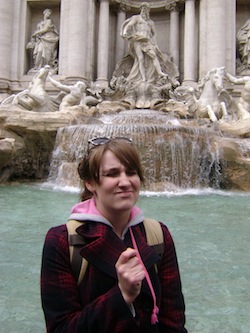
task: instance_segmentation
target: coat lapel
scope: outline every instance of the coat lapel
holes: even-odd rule
[[[159,286],[157,282],[155,281],[158,281],[158,277],[156,271],[153,266],[160,260],[160,256],[154,251],[152,247],[147,244],[147,243],[144,226],[143,223],[139,223],[141,224],[134,226],[136,227],[132,227],[132,232],[133,232],[136,243],[145,267],[150,274],[151,281],[154,286],[155,291],[158,295],[159,290]],[[141,292],[151,296],[151,292],[147,283],[146,279],[144,279],[142,285],[142,287]],[[130,239],[131,243],[132,245],[132,241]]]
[[[139,252],[142,259],[147,270],[148,270],[155,264],[159,261],[160,257],[153,249],[152,247],[147,244],[147,243],[144,226],[143,223],[141,223],[131,228],[134,235]],[[132,246],[132,241],[131,243],[131,248]]]
[[[126,248],[126,246],[123,242],[113,231],[111,227],[101,223],[95,222],[91,222],[87,221],[83,226],[81,226],[77,229],[77,233],[79,233],[85,239],[86,243],[80,251],[80,254],[90,263],[112,277],[116,278],[115,264],[118,259],[120,255]]]
[[[87,244],[81,248],[80,253],[87,261],[102,271],[116,279],[117,279],[115,265],[121,253],[128,247],[132,247],[132,244],[129,232],[126,235],[124,241],[117,236],[111,227],[101,223],[95,222],[87,221],[77,229],[77,233],[83,237]],[[145,235],[143,223],[141,223],[131,228],[133,232],[140,254],[145,266],[148,271],[155,264],[156,264],[160,257],[147,243]],[[142,291],[150,295],[150,291],[145,280],[142,286]]]

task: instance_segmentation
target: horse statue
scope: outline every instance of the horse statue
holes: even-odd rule
[[[177,87],[170,97],[177,100],[182,102],[188,106],[191,112],[199,118],[208,118],[211,122],[216,122],[220,119],[226,118],[228,114],[227,109],[231,102],[231,98],[228,92],[224,88],[224,80],[226,80],[226,74],[225,67],[221,67],[217,68],[211,69],[199,83],[196,90],[194,88],[185,86]]]
[[[46,65],[46,66],[42,68],[37,72],[32,81],[29,85],[29,88],[22,91],[17,94],[13,94],[2,101],[1,105],[11,105],[20,106],[25,109],[31,111],[36,111],[40,112],[47,111],[51,111],[51,101],[48,94],[45,89],[45,85],[48,74],[50,69],[50,65]]]

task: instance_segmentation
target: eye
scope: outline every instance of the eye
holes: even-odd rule
[[[126,174],[130,176],[135,175],[137,175],[137,171],[133,169],[129,170],[128,171],[127,169]]]
[[[104,176],[109,177],[115,177],[119,174],[117,172],[111,171],[113,172],[108,172],[104,174]]]
[[[119,174],[119,170],[113,169],[109,170],[105,171],[107,172],[103,172],[103,176],[108,177],[117,177]]]

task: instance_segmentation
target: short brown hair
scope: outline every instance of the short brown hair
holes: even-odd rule
[[[142,183],[144,182],[143,172],[139,155],[136,149],[133,145],[125,141],[112,139],[105,144],[92,148],[84,157],[81,161],[78,166],[78,172],[80,177],[83,181],[84,185],[84,189],[81,195],[81,200],[83,201],[88,199],[92,197],[93,195],[85,186],[86,181],[92,180],[99,185],[99,172],[102,159],[105,152],[109,150],[114,154],[127,169],[136,171]]]

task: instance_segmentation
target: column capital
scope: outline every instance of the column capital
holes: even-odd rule
[[[118,13],[122,11],[125,12],[127,12],[131,10],[131,6],[129,4],[123,3],[119,3],[121,4],[114,4],[114,6],[112,6],[112,11],[115,11],[113,12]]]
[[[169,11],[179,11],[179,12],[183,10],[184,8],[184,6],[185,0],[173,0],[171,1],[165,5],[166,10]]]
[[[125,12],[130,11],[131,10],[131,6],[130,5],[125,3],[121,3],[119,6],[119,9],[124,11]]]

